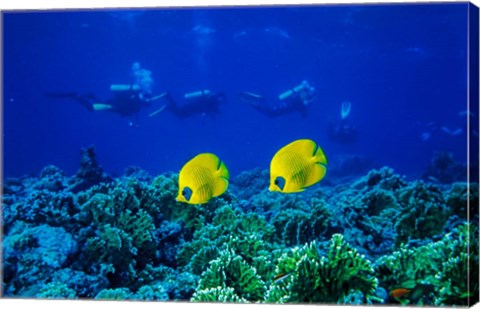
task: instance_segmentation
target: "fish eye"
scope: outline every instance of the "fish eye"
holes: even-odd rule
[[[283,191],[286,183],[286,181],[284,177],[279,176],[275,178],[274,183],[279,189]]]

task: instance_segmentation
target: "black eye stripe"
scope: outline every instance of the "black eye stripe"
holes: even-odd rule
[[[286,184],[286,181],[284,177],[280,176],[278,176],[277,178],[276,176],[274,183],[279,189],[283,191]]]
[[[188,201],[189,201],[193,193],[192,189],[188,187],[184,187],[182,191],[181,192],[182,196]]]

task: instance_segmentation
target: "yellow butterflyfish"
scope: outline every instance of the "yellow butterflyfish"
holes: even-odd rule
[[[179,202],[184,202],[190,204],[202,204],[206,203],[212,198],[222,195],[227,189],[229,181],[229,173],[225,165],[216,155],[209,153],[203,153],[196,156],[184,165],[180,171],[179,176],[179,191],[176,200]]]
[[[272,159],[270,167],[270,185],[269,190],[287,193],[302,192],[307,187],[314,185],[324,178],[326,171],[327,160],[323,151],[314,141],[307,139],[299,139],[283,147],[276,153]]]

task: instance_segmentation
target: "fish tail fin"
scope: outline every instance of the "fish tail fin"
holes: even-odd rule
[[[316,149],[314,150],[314,154],[313,159],[315,163],[314,164],[312,172],[309,176],[306,182],[305,186],[307,187],[316,183],[323,179],[325,177],[326,171],[327,159],[324,152],[322,148],[317,145],[316,144]]]
[[[227,189],[229,182],[229,172],[226,166],[221,160],[217,170],[218,178],[213,195],[214,196],[218,196],[224,193]]]
[[[314,156],[316,161],[321,164],[323,165],[327,165],[327,159],[325,154],[322,148],[318,146],[317,145]]]
[[[217,180],[213,194],[213,197],[216,197],[221,195],[226,191],[228,187],[228,183],[229,183],[227,179],[221,177]]]
[[[307,187],[312,185],[318,182],[324,178],[326,174],[326,166],[320,163],[316,163],[313,168],[313,172],[309,176],[306,182],[305,186]]]

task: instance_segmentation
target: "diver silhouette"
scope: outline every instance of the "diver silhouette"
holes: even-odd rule
[[[347,119],[350,113],[351,107],[351,102],[346,101],[341,104],[341,117],[340,121],[336,123],[330,122],[327,128],[327,135],[331,140],[340,144],[352,144],[356,142],[357,136],[357,130],[356,126],[348,122]]]
[[[315,100],[315,89],[308,81],[304,80],[301,84],[280,94],[278,97],[279,101],[274,105],[268,105],[264,97],[264,96],[254,93],[246,91],[240,93],[240,99],[247,103],[263,114],[271,118],[276,117],[295,112],[299,112],[303,117],[307,116],[307,108],[312,101]]]
[[[215,120],[216,115],[220,114],[220,105],[226,101],[226,96],[222,93],[216,93],[209,90],[201,90],[199,91],[192,92],[184,94],[185,104],[179,105],[177,103],[170,94],[166,94],[165,97],[168,102],[165,109],[173,113],[177,118],[182,119],[198,115],[204,116],[208,115]]]
[[[132,71],[136,82],[129,84],[114,84],[109,87],[113,97],[103,101],[98,99],[95,95],[90,93],[86,94],[79,94],[74,92],[58,93],[46,93],[45,95],[50,98],[61,99],[70,99],[78,102],[88,110],[96,112],[99,111],[106,111],[115,113],[122,116],[131,118],[128,125],[138,128],[138,114],[142,108],[150,106],[152,102],[165,96],[165,93],[155,96],[151,96],[151,87],[153,83],[150,71],[141,68],[139,63],[135,62],[132,67]],[[157,113],[161,111],[166,107],[164,106],[155,112]]]

